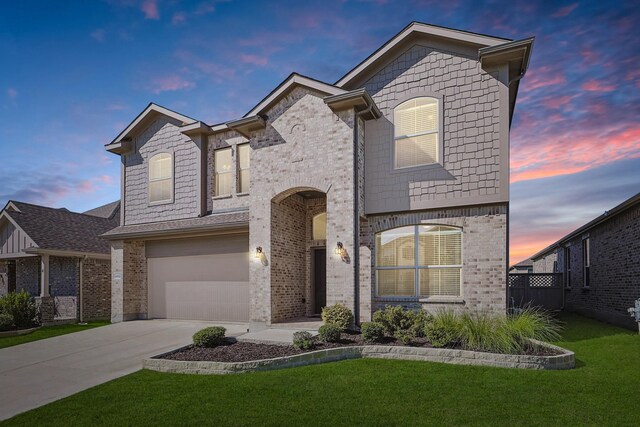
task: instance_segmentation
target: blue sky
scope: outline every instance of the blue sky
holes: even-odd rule
[[[511,261],[522,259],[640,190],[640,29],[640,9],[630,1],[608,2],[589,1],[383,1],[181,1],[175,0],[37,1],[24,0],[5,4],[0,12],[0,142],[3,161],[0,170],[0,204],[13,199],[82,211],[119,197],[119,159],[101,147],[112,139],[151,101],[212,124],[240,117],[293,71],[332,83],[413,20],[511,38],[536,37],[530,69],[522,83],[511,136],[512,194],[511,217]]]

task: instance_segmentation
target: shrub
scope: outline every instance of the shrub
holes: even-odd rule
[[[0,332],[10,330],[14,328],[13,318],[10,314],[3,311],[1,312],[0,313]]]
[[[530,344],[529,339],[533,339],[541,341],[557,341],[560,337],[561,327],[559,323],[546,313],[538,309],[530,308],[526,308],[517,315],[508,315],[503,325],[506,334],[512,337],[516,344],[518,350],[521,351],[527,348]]]
[[[405,345],[409,345],[413,340],[415,338],[415,334],[413,330],[414,329],[407,329],[403,330],[400,330],[396,331],[395,337],[401,342]]]
[[[348,329],[351,325],[353,321],[353,315],[351,311],[345,306],[341,304],[335,304],[335,305],[322,308],[322,319],[325,324],[332,324],[338,327],[342,330]]]
[[[333,324],[329,323],[329,324],[322,325],[319,329],[319,340],[326,342],[339,342],[341,335],[341,328]]]
[[[465,349],[479,351],[496,352],[510,354],[518,351],[518,346],[512,335],[508,333],[505,327],[506,317],[501,315],[497,316],[486,313],[472,313],[466,312],[460,316],[460,337],[462,345]]]
[[[361,330],[362,336],[364,341],[368,343],[380,342],[384,338],[385,330],[384,326],[377,322],[365,322],[361,324]]]
[[[415,337],[424,337],[424,331],[427,324],[431,321],[432,318],[433,317],[423,310],[420,310],[415,313],[413,324],[411,328],[411,331]]]
[[[400,306],[386,306],[384,309],[376,311],[373,315],[373,321],[381,324],[384,328],[387,335],[392,336],[396,336],[396,332],[400,330],[408,330],[412,328],[414,324],[416,313],[412,311],[406,310]]]
[[[11,292],[0,298],[0,311],[9,315],[13,321],[13,325],[17,328],[28,328],[38,324],[38,308],[28,292],[22,290],[19,292]]]
[[[433,315],[427,323],[424,329],[424,335],[434,347],[443,347],[455,345],[460,341],[460,320],[458,315],[452,310],[440,310]]]
[[[200,347],[216,347],[224,342],[225,338],[226,328],[218,326],[204,328],[193,335],[193,342],[195,346]]]
[[[293,333],[293,343],[294,347],[302,350],[306,350],[313,349],[315,345],[312,335],[306,331],[298,331]]]

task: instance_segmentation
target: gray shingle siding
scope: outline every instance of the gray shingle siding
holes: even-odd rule
[[[160,116],[146,130],[134,139],[134,152],[123,156],[125,164],[125,193],[124,214],[125,225],[138,224],[142,223],[195,217],[199,214],[198,207],[197,182],[198,168],[198,147],[190,138],[181,133],[178,127],[181,123],[165,116]],[[149,206],[148,191],[148,169],[149,159],[154,155],[163,152],[173,153],[174,179],[174,202]]]
[[[374,99],[383,114],[381,119],[366,123],[366,213],[374,213],[433,208],[454,205],[508,201],[508,170],[503,170],[507,159],[501,159],[501,146],[507,144],[500,132],[504,117],[501,111],[501,97],[497,73],[490,74],[483,70],[475,57],[422,45],[414,45],[368,80],[364,86]],[[417,96],[434,96],[443,98],[444,130],[439,137],[444,138],[443,166],[403,171],[393,170],[392,160],[393,138],[393,108],[401,102]]]

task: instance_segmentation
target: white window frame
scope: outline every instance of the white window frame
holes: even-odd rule
[[[225,147],[214,150],[213,163],[214,161],[214,198],[223,198],[232,196],[234,192],[233,184],[233,180],[234,168],[233,169],[234,161],[234,153],[232,147]],[[216,160],[216,153],[226,150],[229,150],[231,155],[231,162],[230,160],[231,167],[229,171],[219,172],[218,167]],[[221,194],[219,192],[219,175],[231,174],[231,181],[232,185],[229,193]]]
[[[590,261],[591,255],[590,240],[589,236],[582,237],[582,246],[583,268],[583,288],[588,289],[590,288]]]
[[[237,178],[236,189],[238,194],[249,194],[251,179],[251,171],[250,148],[250,143],[244,143],[236,145],[236,155],[237,159],[236,160]],[[244,168],[241,167],[240,161],[241,157],[239,153],[242,147],[246,147],[249,151],[249,166]],[[249,173],[249,181],[247,190],[245,191],[242,190],[242,176],[241,172],[248,169]]]
[[[563,255],[564,259],[563,265],[564,275],[565,289],[571,289],[571,247],[572,246],[568,245],[564,247],[564,251]]]
[[[431,226],[448,227],[459,231],[461,240],[460,251],[460,260],[464,260],[463,247],[464,232],[462,228],[450,225],[422,223],[420,224],[410,225],[398,227],[378,232],[376,235],[399,228],[414,227],[414,261],[413,266],[377,266],[377,252],[379,249],[377,245],[377,238],[375,238],[375,248],[376,252],[375,263],[376,278],[375,291],[376,298],[383,299],[405,299],[409,298],[413,299],[448,298],[459,298],[463,296],[462,286],[463,280],[462,273],[463,263],[454,265],[419,265],[419,238],[420,234],[419,230],[421,226]],[[443,269],[445,268],[460,268],[460,282],[458,295],[445,296],[439,295],[420,295],[420,270],[437,269]],[[407,296],[397,295],[380,295],[378,287],[379,277],[377,272],[383,270],[410,270],[414,269],[414,295]]]
[[[149,206],[173,203],[174,201],[174,187],[175,189],[174,180],[175,175],[174,168],[174,154],[170,152],[159,152],[150,157],[149,159],[147,171],[148,185],[147,192],[148,190],[148,200]],[[157,178],[151,179],[151,166],[153,162],[159,156],[169,156],[170,162],[170,177]],[[166,181],[166,180],[170,181],[171,187],[170,195],[171,193],[170,199],[155,200],[151,200],[151,182],[157,182]]]
[[[393,140],[391,148],[391,168],[392,172],[408,172],[417,169],[429,169],[443,165],[444,148],[443,139],[444,120],[443,107],[443,98],[440,94],[426,93],[408,97],[400,100],[394,107],[391,113],[391,117],[393,125],[392,136]],[[409,101],[422,98],[428,98],[436,101],[438,116],[436,121],[437,125],[436,130],[429,131],[395,137],[395,113],[397,108]],[[397,141],[413,137],[433,134],[437,134],[436,149],[436,160],[435,162],[409,166],[397,167]]]

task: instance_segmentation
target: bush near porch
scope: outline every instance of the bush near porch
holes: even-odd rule
[[[22,290],[19,292],[10,292],[0,298],[0,331],[5,331],[17,329],[27,329],[39,325],[38,314],[38,310],[37,306],[28,292]]]

